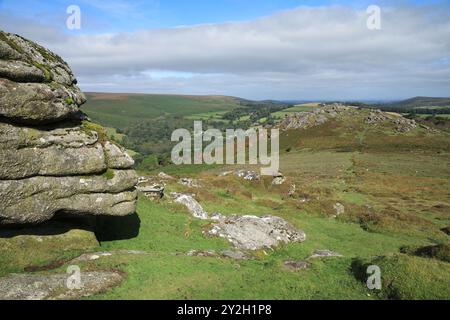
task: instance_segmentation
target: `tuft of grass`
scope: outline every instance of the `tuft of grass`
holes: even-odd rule
[[[104,143],[108,140],[108,136],[106,131],[105,128],[100,125],[96,123],[84,120],[83,122],[82,120],[82,127],[81,125],[82,130],[88,134],[92,134],[92,131],[95,131],[98,135],[100,143]]]
[[[74,104],[74,100],[70,97],[69,97],[65,99],[64,102],[69,105]]]
[[[375,265],[379,267],[381,271],[382,289],[376,292],[377,297],[383,299],[408,300],[447,300],[450,296],[450,286],[448,286],[448,279],[449,263],[431,259],[401,254],[393,254],[395,255],[384,256],[369,260],[354,260],[352,264],[352,269],[356,277],[364,281],[367,276],[365,273],[369,265]]]
[[[104,177],[109,180],[112,180],[113,179],[115,175],[114,170],[110,169],[108,169],[101,175]]]
[[[3,31],[0,31],[0,40],[1,40],[7,43],[11,48],[20,53],[23,54],[24,52],[21,47],[16,44],[13,40],[9,39]]]
[[[444,244],[433,245],[422,247],[402,247],[401,250],[402,253],[423,257],[433,258],[447,262],[450,262],[450,243],[442,243]]]

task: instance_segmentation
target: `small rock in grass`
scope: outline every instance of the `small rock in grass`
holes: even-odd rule
[[[172,198],[174,198],[176,202],[184,205],[195,218],[200,218],[198,219],[206,220],[208,219],[208,215],[207,213],[198,202],[194,199],[193,195],[184,193],[177,193],[173,192],[175,193],[171,193]]]
[[[221,218],[214,223],[213,227],[209,231],[209,235],[216,236],[226,239],[233,244],[235,248],[246,250],[256,250],[275,247],[282,243],[299,242],[305,241],[306,237],[304,232],[296,229],[295,227],[280,217],[272,216],[256,217],[258,216],[241,216],[235,215]]]
[[[291,261],[285,261],[284,264],[285,268],[292,271],[296,271],[308,269],[311,267],[311,264],[305,261],[295,261],[289,260]]]
[[[100,293],[120,283],[124,275],[117,272],[96,271],[94,272],[81,272],[81,284],[80,289],[74,290],[69,289],[67,285],[68,274],[64,273],[60,274],[12,274],[0,279],[0,300],[58,300],[77,299]]]
[[[336,252],[335,252],[328,250],[315,250],[312,256],[308,257],[311,259],[325,257],[342,257],[342,255]]]
[[[335,213],[334,217],[337,217],[345,213],[345,209],[344,205],[338,202],[334,204],[333,209],[335,210],[336,214]]]

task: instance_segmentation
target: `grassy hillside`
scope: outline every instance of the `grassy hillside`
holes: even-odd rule
[[[82,108],[94,121],[98,122],[107,127],[124,128],[132,125],[137,122],[154,119],[166,115],[178,115],[185,116],[210,112],[216,112],[232,110],[240,105],[240,99],[232,97],[220,96],[193,96],[171,95],[128,94],[94,93],[87,93],[87,102]]]
[[[87,251],[109,251],[115,254],[97,260],[80,262],[81,270],[121,270],[127,275],[120,286],[92,298],[101,299],[450,299],[449,235],[445,231],[450,225],[450,200],[449,134],[441,131],[431,131],[419,126],[406,133],[397,133],[391,123],[366,124],[365,120],[371,111],[357,110],[311,128],[282,131],[280,169],[288,180],[282,185],[271,185],[272,177],[264,177],[259,181],[246,181],[233,175],[220,176],[220,172],[242,168],[259,169],[251,166],[170,166],[151,171],[141,171],[140,175],[155,175],[161,170],[178,178],[191,177],[202,182],[198,189],[179,184],[177,179],[166,183],[166,196],[172,191],[194,193],[200,204],[210,213],[249,215],[275,215],[283,218],[307,234],[306,242],[283,245],[275,249],[253,252],[251,260],[235,260],[219,256],[188,256],[190,250],[222,250],[232,248],[226,240],[204,235],[212,222],[193,219],[184,206],[174,203],[168,196],[154,203],[140,194],[137,212],[140,222],[139,234],[129,238],[112,240],[115,233],[130,227],[123,220],[111,221],[99,231],[102,246]],[[14,269],[0,266],[0,272],[23,272],[28,265],[44,265],[78,254],[78,250],[67,252],[54,245],[49,253],[21,256],[7,255],[7,260],[14,264]],[[285,261],[307,259],[314,251],[326,249],[341,253],[343,257],[313,259],[309,269],[293,271],[283,266]],[[367,265],[379,265],[382,273],[382,291],[372,291],[365,286]],[[336,218],[335,203],[341,203],[346,210]],[[68,263],[46,272],[65,272]],[[142,250],[144,254],[128,254],[122,250]],[[289,192],[293,184],[297,187],[294,193]]]
[[[413,98],[388,104],[387,106],[398,108],[412,109],[416,108],[439,107],[450,107],[450,98],[443,98],[421,97],[415,97]]]

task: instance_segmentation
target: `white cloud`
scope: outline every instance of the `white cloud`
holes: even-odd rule
[[[343,98],[348,99],[405,97],[415,95],[448,95],[450,91],[450,15],[449,6],[434,7],[411,7],[383,8],[382,19],[382,31],[371,31],[366,28],[366,11],[343,7],[302,8],[280,12],[271,16],[245,22],[234,22],[122,33],[72,36],[64,33],[56,33],[42,26],[37,29],[30,28],[23,30],[25,36],[41,41],[66,59],[77,73],[82,87],[89,90],[188,93],[207,94],[212,93],[238,95],[251,98]]]

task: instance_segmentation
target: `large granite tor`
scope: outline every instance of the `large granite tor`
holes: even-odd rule
[[[76,80],[68,65],[58,56],[44,48],[19,36],[0,31],[0,224],[12,224],[39,223],[50,219],[59,212],[67,212],[72,214],[125,216],[135,212],[137,193],[135,186],[137,182],[137,175],[133,169],[133,159],[119,146],[108,140],[101,127],[86,120],[78,108],[87,100],[76,84]]]

